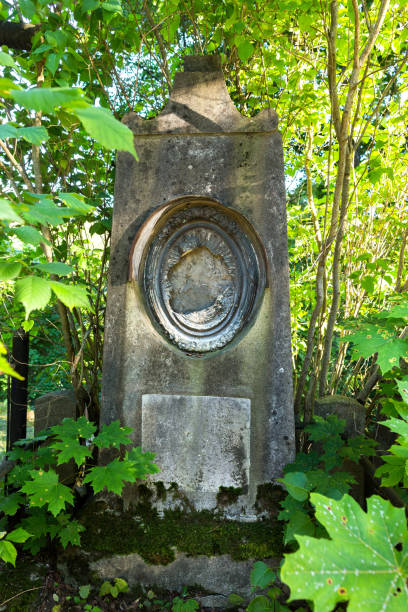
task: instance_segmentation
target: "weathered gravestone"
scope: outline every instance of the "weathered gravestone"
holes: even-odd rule
[[[278,476],[294,455],[287,234],[282,147],[277,117],[273,110],[265,110],[252,119],[241,116],[229,97],[217,57],[185,57],[184,72],[177,74],[170,100],[161,115],[146,121],[130,112],[124,122],[133,130],[139,163],[126,153],[118,153],[107,309],[106,319],[102,403],[102,423],[117,419],[134,429],[134,443],[154,452],[161,471],[150,480],[162,482],[168,489],[172,483],[196,510],[215,508],[220,491],[234,491],[234,500],[226,514],[240,518],[254,518],[258,487]],[[175,503],[168,496],[162,505]]]

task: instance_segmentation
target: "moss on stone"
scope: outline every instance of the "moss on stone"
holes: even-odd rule
[[[39,599],[40,589],[43,583],[45,572],[44,566],[36,562],[31,556],[25,555],[19,555],[15,568],[8,564],[0,563],[0,605],[7,600],[12,599],[6,605],[7,612],[30,612],[38,609],[37,604]]]
[[[272,518],[277,516],[281,508],[280,507],[279,503],[285,495],[285,493],[282,487],[271,482],[272,483],[265,483],[258,486],[255,508],[260,512],[267,512]]]
[[[237,488],[231,487],[220,486],[219,490],[217,494],[217,504],[221,506],[225,506],[233,504],[238,501],[239,496],[243,494],[243,490],[242,487]]]
[[[175,560],[175,552],[179,551],[193,556],[230,554],[234,560],[274,557],[282,555],[282,525],[275,520],[263,520],[256,522],[241,522],[224,519],[209,511],[193,512],[186,512],[182,510],[166,510],[162,519],[155,510],[143,504],[137,507],[132,511],[122,512],[121,517],[105,508],[104,512],[95,513],[90,505],[80,518],[85,528],[81,541],[82,549],[106,555],[138,553],[147,562],[153,564],[167,564]]]

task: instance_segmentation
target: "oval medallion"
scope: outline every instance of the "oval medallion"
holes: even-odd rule
[[[132,251],[132,278],[138,281],[145,300],[148,313],[156,328],[180,349],[190,354],[198,355],[220,349],[228,344],[251,323],[259,306],[265,286],[265,260],[262,246],[254,230],[242,215],[211,199],[195,197],[190,197],[177,200],[160,208],[144,224],[137,236]]]

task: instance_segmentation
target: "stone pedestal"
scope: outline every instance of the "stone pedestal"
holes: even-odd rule
[[[234,512],[237,517],[255,518],[254,506],[258,486],[281,475],[283,466],[293,459],[295,446],[291,362],[288,259],[282,144],[275,112],[267,109],[252,119],[240,115],[228,95],[217,57],[186,57],[184,73],[177,74],[170,100],[160,116],[146,121],[131,113],[123,121],[133,130],[139,163],[126,153],[118,153],[105,336],[101,421],[107,423],[117,419],[134,429],[134,443],[157,453],[157,462],[163,473],[155,477],[168,487],[173,481],[196,508],[214,508],[219,487],[232,487],[239,495]]]

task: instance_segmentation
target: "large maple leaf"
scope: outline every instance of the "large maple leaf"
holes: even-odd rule
[[[404,509],[393,507],[391,503],[377,496],[368,499],[366,514],[354,499],[347,495],[337,501],[313,492],[310,500],[316,506],[316,517],[326,529],[331,539],[317,539],[305,536],[296,537],[300,547],[295,553],[286,555],[281,574],[282,580],[288,584],[291,590],[291,599],[305,599],[313,601],[317,612],[331,612],[338,602],[348,601],[347,611],[353,612],[401,612],[408,609],[408,533]]]

